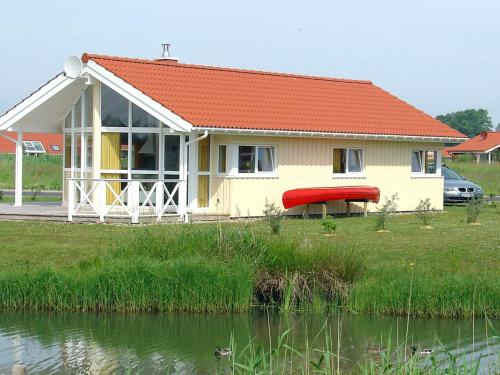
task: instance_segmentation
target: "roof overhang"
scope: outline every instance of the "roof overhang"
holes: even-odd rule
[[[88,74],[108,86],[119,94],[158,119],[173,130],[180,132],[191,132],[193,125],[162,105],[114,74],[109,71],[100,65],[90,60],[83,66],[82,74]]]
[[[253,130],[249,129],[221,128],[217,127],[193,127],[192,131],[207,131],[213,134],[242,135],[270,136],[289,137],[302,137],[325,138],[357,139],[376,140],[403,141],[431,142],[442,143],[463,142],[466,138],[445,137],[427,136],[399,135],[379,134],[351,133],[298,131],[267,130],[257,129]]]
[[[158,119],[174,131],[183,132],[190,132],[193,126],[185,120],[128,83],[91,60],[84,64],[79,77],[75,78],[68,77],[63,73],[59,74],[0,117],[0,131],[17,131],[49,133],[61,133],[62,122],[87,85],[92,83],[95,79],[105,84],[127,99]]]
[[[57,133],[61,132],[61,125],[64,118],[67,114],[72,105],[80,95],[85,86],[85,80],[82,78],[74,79],[66,77],[63,73],[61,73],[4,114],[0,118],[0,131],[8,130],[9,131],[20,131],[51,133]]]

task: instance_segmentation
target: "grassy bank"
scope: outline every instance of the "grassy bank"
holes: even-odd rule
[[[320,220],[285,220],[282,235],[271,235],[267,226],[261,222],[134,227],[126,226],[53,224],[21,222],[0,222],[0,303],[2,307],[24,307],[93,310],[244,311],[256,306],[271,305],[284,310],[333,308],[342,305],[354,312],[368,312],[388,314],[406,314],[411,291],[411,314],[441,316],[468,316],[485,312],[492,316],[500,317],[500,265],[498,235],[500,208],[485,207],[480,216],[481,225],[466,225],[464,207],[450,207],[443,213],[434,215],[430,221],[434,229],[424,229],[414,215],[397,215],[389,218],[389,233],[377,233],[374,229],[376,217],[357,217],[337,219],[337,235],[328,237],[323,235]]]
[[[486,164],[482,163],[477,165],[475,162],[462,162],[457,161],[446,164],[451,168],[457,171],[461,175],[469,180],[482,186],[484,192],[487,195],[491,194],[500,195],[500,163]]]
[[[62,156],[41,155],[37,156],[27,155],[23,155],[23,188],[29,190],[36,187],[45,190],[62,190]],[[0,189],[13,189],[15,177],[15,155],[0,154]]]

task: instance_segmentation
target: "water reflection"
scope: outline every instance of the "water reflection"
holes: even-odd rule
[[[340,355],[346,358],[341,365],[345,369],[356,368],[356,363],[367,358],[368,354],[366,349],[370,344],[385,345],[390,337],[394,345],[405,342],[406,320],[399,318],[352,315],[345,316],[316,314],[270,314],[262,313],[218,315],[192,314],[139,314],[135,315],[60,313],[0,312],[0,373],[9,373],[14,364],[19,363],[27,365],[30,374],[39,373],[85,374],[120,373],[126,372],[148,374],[168,373],[173,374],[208,374],[227,367],[227,361],[218,361],[213,354],[216,345],[227,346],[233,334],[237,350],[246,345],[251,337],[263,343],[268,342],[269,331],[274,339],[287,328],[294,327],[288,339],[298,350],[305,349],[306,336],[311,343],[327,319],[332,336],[336,342],[339,326],[341,330]],[[485,321],[475,320],[475,339],[471,320],[411,319],[408,342],[427,347],[437,347],[437,337],[453,354],[483,358],[483,366],[487,366],[487,360],[495,361],[500,350],[499,342],[486,342]],[[322,345],[324,338],[317,337],[317,345]]]

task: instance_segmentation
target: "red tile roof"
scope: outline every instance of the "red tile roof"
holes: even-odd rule
[[[238,129],[373,134],[466,138],[464,135],[399,99],[368,81],[360,81],[224,68],[184,64],[152,60],[145,60],[86,54],[81,58],[85,63],[91,60],[103,67],[187,121],[197,127],[231,128]]]
[[[51,155],[61,155],[63,151],[63,134],[31,133],[27,132],[23,134],[23,141],[40,141],[42,144],[46,152]],[[0,154],[15,154],[15,143],[0,136]],[[2,133],[14,139],[17,139],[17,132],[4,132]],[[52,145],[59,146],[59,151],[53,150]]]
[[[484,152],[496,147],[500,147],[500,132],[483,132],[467,141],[458,145],[444,149],[449,153],[479,152]]]

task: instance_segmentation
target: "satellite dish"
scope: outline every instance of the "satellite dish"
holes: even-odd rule
[[[65,60],[64,67],[64,72],[67,77],[71,78],[75,78],[79,77],[82,71],[82,63],[79,57],[75,56],[70,56]]]

